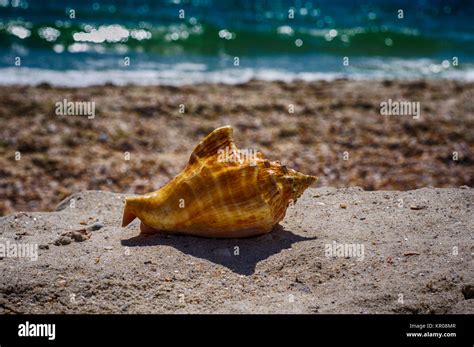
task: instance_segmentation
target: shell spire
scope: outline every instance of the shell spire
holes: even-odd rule
[[[306,175],[285,167],[278,162],[270,162],[259,152],[240,150],[236,147],[233,138],[233,130],[229,125],[216,129],[203,139],[194,149],[186,166],[177,176],[159,190],[148,194],[126,198],[122,226],[126,226],[137,217],[141,220],[140,229],[142,233],[176,233],[219,238],[239,238],[269,233],[277,223],[284,218],[288,205],[296,200],[317,178],[313,176]]]

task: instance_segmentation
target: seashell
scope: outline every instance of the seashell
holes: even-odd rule
[[[140,229],[142,234],[165,233],[174,233],[217,238],[240,238],[269,233],[277,223],[284,218],[287,207],[299,197],[317,178],[303,174],[283,166],[278,162],[270,162],[259,152],[254,153],[236,148],[232,135],[234,131],[229,125],[216,129],[200,142],[191,154],[188,164],[176,177],[157,191],[139,196],[126,197],[122,224],[124,228],[137,217],[141,220]]]

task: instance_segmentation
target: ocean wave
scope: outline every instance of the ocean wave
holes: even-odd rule
[[[474,81],[474,67],[462,70],[456,69],[433,68],[434,64],[420,61],[412,62],[399,61],[388,68],[372,69],[354,68],[347,72],[301,71],[297,72],[282,69],[254,68],[207,70],[203,64],[179,64],[173,69],[168,68],[164,69],[122,70],[117,69],[101,70],[68,70],[62,71],[37,68],[0,68],[0,85],[35,85],[46,83],[54,86],[75,87],[83,87],[108,84],[119,85],[166,85],[179,86],[191,84],[211,83],[238,84],[247,82],[253,79],[267,81],[278,81],[291,82],[296,80],[311,81],[323,80],[330,81],[342,78],[362,80],[373,79],[399,79],[442,78],[466,81]],[[398,64],[398,70],[394,69]]]
[[[237,56],[253,56],[265,54],[305,54],[309,52],[321,51],[327,54],[351,56],[375,55],[390,56],[409,56],[416,57],[454,51],[469,56],[474,56],[474,35],[467,33],[456,33],[456,35],[423,33],[417,29],[408,27],[391,27],[386,25],[363,27],[354,27],[308,28],[288,25],[257,28],[223,28],[210,23],[190,19],[186,22],[155,25],[143,23],[136,25],[129,25],[113,23],[98,25],[85,23],[81,24],[58,22],[48,24],[14,20],[0,23],[0,47],[8,50],[14,45],[20,45],[25,48],[50,50],[59,53],[67,52],[74,53],[92,52],[124,54],[130,52],[136,52],[166,55],[183,55],[188,54],[211,55],[227,54]]]

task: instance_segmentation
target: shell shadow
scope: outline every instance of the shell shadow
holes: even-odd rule
[[[185,254],[210,261],[216,264],[224,266],[237,274],[246,275],[252,275],[255,271],[256,265],[261,261],[266,259],[271,256],[280,252],[284,249],[289,249],[294,243],[316,239],[316,237],[303,237],[295,234],[279,225],[277,225],[271,233],[258,237],[239,239],[212,239],[181,235],[173,235],[165,236],[161,235],[143,236],[137,236],[121,241],[123,246],[132,247],[141,247],[161,245],[171,246]]]

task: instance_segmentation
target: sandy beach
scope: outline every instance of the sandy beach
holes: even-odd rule
[[[287,210],[286,217],[269,235],[244,239],[213,239],[173,235],[138,236],[138,221],[125,228],[120,227],[124,195],[97,191],[82,192],[65,199],[53,213],[16,213],[0,219],[0,238],[3,244],[37,246],[36,252],[7,256],[0,260],[0,313],[247,313],[349,313],[474,314],[472,259],[473,250],[470,232],[473,228],[472,209],[474,198],[473,189],[426,188],[408,191],[364,191],[360,188],[318,188],[308,189],[295,205]],[[341,245],[357,246],[351,252],[340,252],[335,248]]]
[[[122,87],[110,85],[82,88],[60,88],[47,85],[32,86],[0,87],[0,117],[2,121],[0,149],[0,211],[2,215],[18,211],[50,211],[63,199],[71,194],[87,190],[100,190],[122,193],[144,193],[159,188],[184,167],[194,146],[214,128],[228,124],[233,126],[236,143],[241,148],[260,150],[271,160],[277,160],[299,171],[320,177],[315,187],[344,187],[359,186],[366,190],[407,190],[431,186],[446,187],[473,186],[474,166],[472,159],[474,155],[474,84],[455,81],[359,81],[337,80],[332,82],[271,82],[253,81],[239,85],[206,84],[178,87],[156,86],[132,86]],[[380,115],[380,104],[389,100],[420,102],[420,119],[410,116]],[[57,115],[55,104],[64,101],[90,101],[95,103],[95,117]]]

